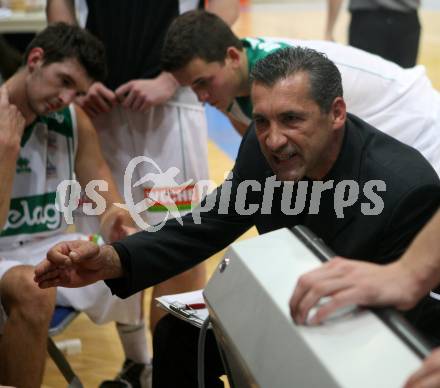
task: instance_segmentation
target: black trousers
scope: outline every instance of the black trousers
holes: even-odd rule
[[[153,338],[153,388],[198,388],[197,373],[197,358],[199,329],[188,323],[168,314],[157,323]],[[403,315],[424,335],[430,345],[435,346],[440,346],[439,324],[440,320],[440,307],[438,302],[426,297],[414,308]],[[205,357],[205,387],[210,388],[223,388],[223,382],[218,378],[225,373],[215,338],[212,331],[208,331],[206,338]],[[437,291],[440,294],[440,287]]]
[[[402,12],[383,9],[375,10],[360,10],[352,11],[351,21],[349,28],[349,43],[350,45],[381,56],[406,68],[415,66],[417,59],[421,28],[417,11],[409,12]]]
[[[198,388],[197,373],[197,358],[198,338],[200,330],[194,326],[169,314],[158,322],[153,337],[153,388]],[[205,386],[208,388],[215,388],[224,386],[219,377],[225,374],[215,338],[211,330],[209,330],[206,337],[205,354]]]

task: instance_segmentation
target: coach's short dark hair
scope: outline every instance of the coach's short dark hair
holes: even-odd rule
[[[161,66],[164,71],[173,71],[181,69],[187,65],[192,59],[199,58],[208,62],[224,62],[227,52],[227,48],[233,46],[242,51],[243,45],[239,38],[235,35],[227,24],[219,17],[211,13],[200,10],[195,10],[184,13],[175,19],[169,27],[162,50],[161,61]]]
[[[84,68],[91,79],[101,81],[105,79],[107,71],[106,65],[105,50],[103,44],[94,36],[85,30],[77,26],[74,26],[63,23],[56,23],[50,25],[35,36],[26,49],[24,56],[24,60],[26,61],[32,48],[41,47],[44,51],[44,65],[56,62],[61,62],[66,59],[71,58],[76,59]]]
[[[279,81],[299,72],[305,72],[309,74],[311,98],[320,106],[321,110],[328,113],[335,98],[343,96],[343,91],[341,75],[336,65],[323,54],[309,48],[299,47],[289,47],[283,49],[277,50],[255,64],[250,76],[252,81],[268,86],[272,86]]]

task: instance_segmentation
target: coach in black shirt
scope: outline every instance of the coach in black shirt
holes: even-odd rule
[[[36,270],[36,279],[41,287],[56,286],[80,286],[103,279],[117,296],[125,297],[192,267],[226,246],[253,225],[262,233],[283,227],[291,227],[298,224],[306,225],[339,255],[382,263],[388,263],[398,258],[438,207],[440,199],[440,183],[436,173],[419,152],[382,133],[356,117],[346,113],[340,75],[334,63],[312,49],[293,47],[275,52],[258,63],[252,73],[252,92],[254,124],[243,139],[232,176],[197,209],[183,218],[183,227],[175,220],[171,220],[157,233],[140,232],[110,246],[97,247],[87,242],[64,243],[54,247]],[[427,319],[419,310],[409,317],[423,330]],[[176,351],[176,357],[187,358]],[[436,313],[436,305],[429,312]]]

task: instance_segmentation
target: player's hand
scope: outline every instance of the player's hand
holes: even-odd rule
[[[107,221],[105,225],[102,225],[101,230],[101,234],[104,236],[105,240],[111,242],[123,239],[124,238],[139,231],[139,230],[134,224],[132,219],[130,215],[127,211],[121,209],[113,215],[112,219]]]
[[[129,212],[125,209],[120,208],[115,206],[111,206],[102,216],[100,226],[100,233],[106,242],[111,242],[120,240],[126,237],[139,231]]]
[[[40,288],[59,287],[82,287],[96,282],[101,280],[119,277],[123,275],[119,257],[113,247],[105,245],[101,247],[92,242],[84,241],[67,241],[56,245],[48,251],[46,258],[36,266],[34,279],[38,284]]]
[[[129,225],[124,221],[123,217],[118,217],[113,225],[112,230],[110,236],[110,240],[111,242],[120,240],[128,236],[138,232],[140,231],[140,229],[134,226]]]
[[[116,95],[113,91],[109,89],[100,82],[95,82],[90,88],[86,96],[78,98],[76,101],[81,107],[89,116],[89,117],[93,118],[102,113],[107,113],[118,103]]]
[[[317,269],[311,271],[300,277],[290,301],[290,310],[292,318],[299,324],[305,324],[310,309],[316,305],[322,297],[331,296],[330,301],[318,308],[316,313],[309,323],[314,324],[320,323],[333,312],[338,309],[349,305],[370,306],[383,306],[392,305],[400,309],[408,309],[414,306],[417,302],[419,295],[412,276],[401,263],[397,262],[387,265],[380,265],[337,257]]]
[[[440,388],[440,348],[437,348],[424,361],[421,368],[411,376],[403,388]]]
[[[15,105],[10,104],[9,99],[8,89],[4,86],[0,88],[0,145],[12,146],[19,147],[25,126],[25,119],[21,113]]]
[[[178,83],[171,74],[163,72],[157,77],[153,79],[143,80],[139,79],[130,81],[122,85],[116,90],[116,94],[122,106],[133,111],[145,112],[151,107],[163,104],[173,97],[178,87]]]

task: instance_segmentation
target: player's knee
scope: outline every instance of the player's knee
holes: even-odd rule
[[[34,274],[32,266],[17,266],[7,271],[1,280],[0,287],[0,292],[2,296],[2,304],[9,317],[13,314],[18,314],[21,319],[37,324],[41,324],[49,320],[52,315],[55,303],[55,288],[41,290],[33,279]]]

